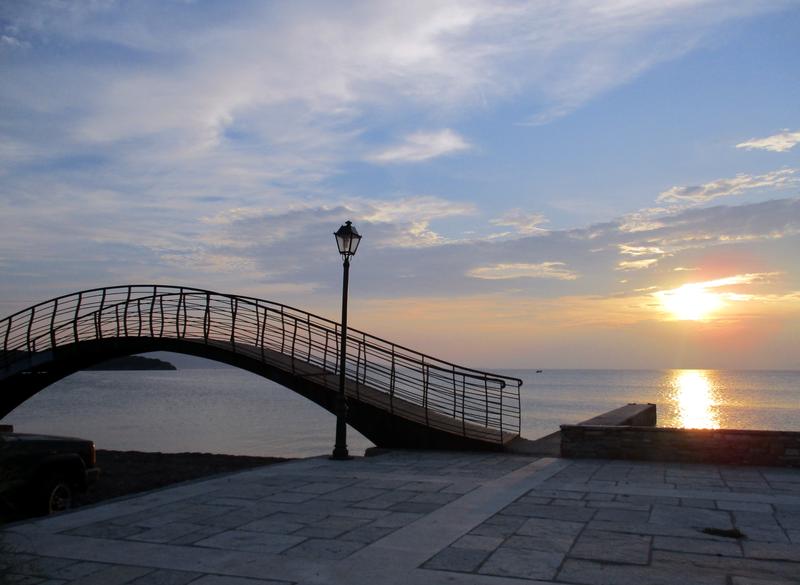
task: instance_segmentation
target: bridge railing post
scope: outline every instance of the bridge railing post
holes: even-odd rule
[[[390,413],[394,415],[394,399],[396,380],[396,356],[395,347],[392,343],[391,361],[390,382],[390,392],[389,396],[390,408]]]
[[[8,343],[11,329],[12,325],[12,321],[13,317],[9,317],[7,323],[6,331],[5,334],[4,339],[3,350],[4,352],[8,352]]]
[[[280,353],[285,354],[286,329],[285,320],[284,307],[281,306],[280,314],[281,322],[281,348]]]
[[[74,317],[73,324],[73,328],[74,340],[77,344],[79,340],[78,325],[78,319],[83,297],[82,291],[78,296],[76,304]]]
[[[488,384],[488,380],[484,375],[484,385],[485,407],[485,426],[489,427],[489,401]]]
[[[453,365],[451,371],[452,375],[453,391],[453,418],[456,418],[457,414],[457,391],[456,374],[455,365]]]
[[[292,373],[294,374],[296,369],[295,362],[296,357],[295,355],[295,351],[297,334],[297,330],[298,326],[296,317],[292,316],[293,320],[293,329],[291,347],[291,355]]]
[[[35,317],[36,309],[34,306],[31,310],[30,318],[27,325],[26,340],[26,345],[28,353],[32,353],[31,344],[31,335],[32,325]]]
[[[429,426],[429,417],[428,394],[428,385],[429,367],[426,366],[425,362],[425,358],[423,355],[422,362],[423,390],[423,405],[425,418],[425,422],[426,426]]]
[[[325,328],[325,342],[323,356],[323,371],[327,372],[328,368],[327,367],[327,361],[329,346],[329,330]]]
[[[55,299],[53,303],[53,307],[51,315],[50,324],[50,337],[51,349],[55,350],[56,346],[56,342],[55,325],[58,308],[59,299]]]
[[[153,290],[152,292],[149,313],[149,325],[150,337],[154,337],[154,316],[155,304],[157,293],[157,287],[153,285]]]
[[[360,370],[361,364],[362,344],[359,340],[353,339],[352,342],[358,345],[356,365],[355,375],[355,379],[356,397],[360,397],[360,389],[359,391],[360,383]]]
[[[233,353],[236,353],[236,324],[238,309],[238,300],[234,297],[230,297],[231,317],[231,326],[230,341]]]
[[[187,302],[186,297],[182,289],[183,320],[182,318],[182,333],[181,337],[185,339],[187,331],[188,323],[188,315]]]
[[[461,409],[462,435],[466,436],[466,415],[465,411],[466,385],[466,375],[462,373],[462,386]]]
[[[503,418],[505,418],[503,415],[503,394],[506,394],[503,391],[503,386],[500,386],[500,440],[503,441]]]
[[[368,347],[366,337],[366,335],[362,333],[362,340],[361,342],[363,346],[363,355],[364,363],[362,377],[362,383],[365,387],[367,384],[367,375],[369,362],[368,353]]]
[[[164,334],[165,325],[164,304],[164,296],[163,294],[159,296],[159,311],[160,315],[159,338],[163,338]]]
[[[260,329],[260,343],[258,337],[258,328],[257,331],[257,344],[260,348],[261,358],[263,362],[265,358],[265,333],[267,325],[268,313],[267,307],[264,307],[263,315],[264,319]],[[258,312],[259,307],[257,305],[257,323],[260,323],[259,310]]]
[[[102,324],[102,318],[104,310],[107,293],[107,289],[103,287],[100,304],[98,316],[99,314],[99,325],[97,330],[96,335],[98,339],[102,339],[103,335]]]
[[[341,337],[338,323],[335,328],[336,359],[334,366],[334,372],[337,376],[339,373],[341,360],[340,355],[341,350],[340,347],[340,341]]]
[[[122,320],[124,331],[124,336],[127,337],[128,335],[128,313],[132,290],[131,291],[132,286],[128,286],[123,315],[123,320]]]
[[[211,325],[210,302],[210,294],[207,292],[205,296],[206,300],[204,315],[203,328],[204,343],[208,344],[209,340]]]
[[[310,315],[307,314],[306,319],[307,331],[308,339],[307,337],[308,342],[307,353],[307,360],[310,364],[312,353],[312,331],[311,326]]]

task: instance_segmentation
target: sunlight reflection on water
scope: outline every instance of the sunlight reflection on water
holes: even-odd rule
[[[720,401],[718,381],[715,376],[715,372],[707,370],[673,370],[671,374],[670,384],[671,390],[667,398],[673,403],[677,416],[676,426],[687,428],[720,428],[720,420],[719,409]]]

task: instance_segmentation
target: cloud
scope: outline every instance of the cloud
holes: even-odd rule
[[[12,36],[3,34],[4,35],[0,35],[0,51],[3,47],[14,48],[27,48],[30,46],[28,42],[20,41],[19,39]]]
[[[618,248],[621,254],[633,256],[652,255],[662,255],[666,253],[660,248],[656,246],[638,246],[626,244],[619,244]]]
[[[775,152],[785,152],[791,149],[800,142],[800,131],[790,131],[786,128],[783,132],[763,138],[751,138],[750,140],[737,144],[735,148],[742,148],[748,150],[765,150]]]
[[[698,186],[675,186],[663,192],[658,196],[657,201],[678,202],[687,202],[695,204],[707,202],[717,198],[741,194],[754,189],[774,189],[783,188],[797,182],[794,176],[798,169],[783,169],[760,175],[752,175],[741,173],[732,178],[720,179]]]
[[[475,207],[472,203],[456,202],[433,196],[419,195],[384,199],[353,198],[336,202],[313,201],[302,204],[294,203],[284,208],[274,207],[233,208],[202,219],[212,229],[203,236],[203,241],[212,246],[224,246],[240,250],[250,248],[257,244],[276,244],[293,238],[295,234],[315,234],[311,237],[314,242],[318,233],[327,236],[343,221],[350,218],[364,234],[364,224],[369,234],[366,240],[371,248],[423,248],[449,243],[449,239],[439,234],[431,227],[431,223],[446,218],[475,214]]]
[[[471,145],[461,136],[449,128],[438,131],[413,133],[405,137],[404,141],[400,144],[386,148],[368,156],[367,160],[378,163],[386,164],[403,163],[416,163],[470,149]]]
[[[767,272],[763,273],[749,273],[730,276],[693,284],[705,289],[710,288],[714,288],[729,287],[739,285],[748,285],[756,283],[761,283],[768,282],[769,280],[782,274],[781,272]]]
[[[565,268],[564,262],[545,262],[537,264],[523,263],[499,263],[495,265],[475,268],[469,271],[468,275],[474,278],[490,280],[504,280],[522,278],[540,278],[562,280],[574,280],[578,278],[577,273]]]
[[[728,243],[776,240],[800,234],[800,198],[771,200],[758,203],[736,206],[718,206],[707,208],[693,208],[657,218],[656,225],[650,229],[637,232],[643,244],[659,246],[671,254],[691,248],[699,248]]]
[[[722,22],[737,19],[754,12],[755,6],[735,6],[721,2],[631,2],[558,3],[556,8],[533,2],[525,15],[538,19],[538,24],[529,23],[530,31],[523,42],[525,63],[530,73],[520,79],[519,84],[531,83],[541,96],[540,107],[521,123],[529,125],[543,125],[570,114],[594,98],[628,82],[659,64],[678,58],[703,45],[709,33]],[[777,5],[760,5],[760,9],[768,11],[775,9]]]
[[[325,3],[243,3],[222,12],[209,5],[139,1],[134,9],[122,9],[116,3],[20,3],[1,14],[13,29],[12,38],[42,49],[3,69],[7,82],[0,93],[8,105],[46,117],[49,145],[68,150],[121,146],[119,155],[174,170],[176,161],[190,159],[220,174],[233,163],[254,174],[279,152],[284,155],[270,167],[301,176],[323,159],[322,175],[332,174],[331,164],[364,157],[372,148],[359,135],[371,113],[388,111],[419,120],[466,114],[494,99],[529,94],[527,109],[543,120],[561,116],[664,61],[682,56],[727,22],[776,8],[777,4],[738,6],[719,0],[690,3],[560,3],[552,5],[498,1],[461,2],[444,0],[408,2],[400,11],[394,2],[353,3],[341,11]],[[413,139],[375,154],[379,160],[416,161],[467,148],[469,144],[451,130],[423,133],[428,149]],[[86,65],[85,47],[105,47]]]
[[[461,215],[469,215],[475,213],[476,209],[474,204],[467,202],[456,202],[433,196],[408,196],[384,200],[357,199],[353,204],[358,210],[360,217],[368,221],[377,222],[428,221],[436,219]]]
[[[661,208],[658,209],[647,209],[629,214],[624,217],[619,226],[619,231],[629,233],[645,232],[658,229],[664,226],[664,222],[658,219],[658,216],[662,215],[667,211]]]
[[[513,227],[518,234],[525,235],[529,235],[546,233],[546,229],[539,227],[541,225],[549,221],[540,213],[527,213],[520,209],[512,209],[501,216],[490,220],[490,225],[507,226]]]
[[[624,271],[637,270],[646,269],[651,267],[658,263],[658,259],[640,259],[642,260],[626,261],[622,261],[618,262],[616,269]]]

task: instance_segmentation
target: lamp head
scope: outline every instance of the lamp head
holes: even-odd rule
[[[358,247],[362,237],[357,231],[350,221],[346,221],[334,234],[339,252],[342,255],[344,259],[354,256]]]

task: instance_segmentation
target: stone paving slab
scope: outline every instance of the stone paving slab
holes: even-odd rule
[[[394,451],[375,457],[339,462],[316,458],[280,464],[157,491],[49,518],[10,525],[0,532],[0,585],[131,585],[386,584],[393,583],[501,585],[546,584],[782,585],[800,582],[800,470],[594,460],[564,460],[505,454]]]

